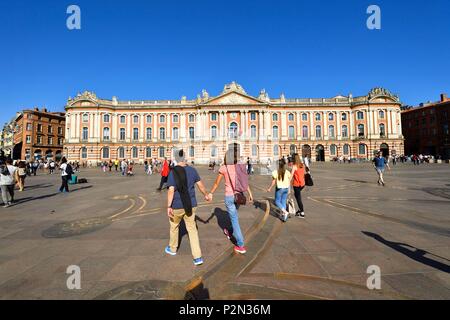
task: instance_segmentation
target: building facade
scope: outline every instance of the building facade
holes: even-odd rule
[[[373,89],[368,95],[360,97],[340,96],[328,99],[288,99],[283,95],[273,100],[263,89],[257,97],[250,96],[240,85],[233,82],[225,86],[223,92],[217,96],[210,96],[205,90],[194,100],[188,100],[183,96],[181,100],[119,101],[115,96],[110,100],[100,99],[94,93],[86,92],[68,100],[66,107],[66,137],[65,152],[70,159],[94,163],[110,159],[123,158],[141,162],[146,159],[170,157],[172,147],[181,147],[186,151],[189,161],[204,163],[222,159],[229,146],[237,143],[241,156],[262,163],[296,152],[310,156],[313,161],[330,161],[342,155],[347,158],[367,159],[372,157],[374,151],[382,149],[386,154],[391,153],[403,154],[403,139],[401,127],[399,98],[383,88]]]
[[[440,101],[432,103],[423,104],[417,107],[406,108],[401,114],[403,130],[405,138],[405,150],[408,155],[416,154],[431,155],[445,159],[450,159],[450,100],[446,94],[442,94]]]
[[[5,123],[1,133],[1,152],[0,156],[8,158],[12,157],[13,150],[14,144],[14,135],[15,127],[16,125],[15,120],[18,115],[18,112],[15,117],[11,119],[8,123]]]
[[[13,154],[12,158],[15,160],[38,160],[43,159],[47,160],[51,159],[57,161],[61,160],[63,153],[63,149],[65,129],[65,113],[61,112],[50,112],[46,109],[40,109],[36,108],[32,110],[25,110],[19,113],[15,120],[14,143]]]

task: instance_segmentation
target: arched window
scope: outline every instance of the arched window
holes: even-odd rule
[[[384,124],[380,124],[379,127],[380,136],[383,137],[385,137],[385,126]]]
[[[133,118],[133,123],[135,124],[139,123],[139,116],[138,115],[134,115]]]
[[[279,156],[279,147],[278,145],[274,145],[273,148],[273,155],[274,157]]]
[[[258,153],[257,145],[252,145],[252,155],[253,157],[257,157]]]
[[[238,127],[237,123],[233,122],[232,122],[229,127],[229,138],[232,139],[236,139],[238,136]]]
[[[379,117],[380,119],[384,119],[385,118],[385,114],[383,110],[380,110],[379,113]]]
[[[294,114],[293,113],[289,113],[288,116],[288,121],[294,121]]]
[[[343,125],[342,128],[342,137],[347,138],[348,136],[348,127],[345,125]]]
[[[335,138],[335,129],[333,125],[329,125],[328,130],[328,134],[330,138]]]
[[[110,158],[110,154],[109,149],[108,147],[104,147],[102,150],[102,158],[104,159],[108,159]]]
[[[308,126],[303,126],[302,129],[302,137],[303,139],[307,139],[308,137]]]
[[[139,156],[138,152],[138,148],[137,147],[133,147],[132,150],[132,157],[133,159],[137,159]]]
[[[147,147],[146,150],[146,158],[152,158],[152,149],[151,147]]]
[[[110,140],[110,128],[106,127],[103,130],[103,140],[107,141]]]
[[[250,130],[251,132],[251,138],[256,138],[257,134],[257,129],[255,125],[252,125],[250,129],[252,130]]]
[[[341,115],[341,117],[342,121],[346,121],[347,119],[347,113],[343,112]]]
[[[82,132],[82,140],[86,140],[84,141],[88,140],[88,129],[87,127],[83,127]]]
[[[360,137],[364,137],[365,135],[364,125],[363,124],[359,124],[358,127],[358,136]]]
[[[211,145],[211,153],[210,153],[213,158],[217,157],[217,147],[213,145],[212,147]]]
[[[308,119],[308,115],[305,113],[303,113],[302,116],[302,121],[307,121]]]
[[[330,147],[330,155],[332,156],[336,156],[337,154],[337,149],[336,145],[332,144]]]
[[[328,116],[328,120],[330,121],[334,121],[334,114],[333,113],[329,113]]]
[[[146,128],[146,140],[152,140],[152,128]]]
[[[315,133],[316,138],[321,138],[322,136],[321,126],[319,125],[317,125],[315,130],[316,134]]]
[[[120,118],[120,123],[122,124],[126,123],[126,119],[125,115],[121,115]]]
[[[277,113],[273,113],[272,118],[273,121],[276,122],[278,121],[278,114]]]
[[[89,115],[86,113],[82,115],[82,121],[83,123],[87,123],[89,120]]]
[[[217,137],[217,126],[212,126],[211,129],[211,139],[216,139]]]
[[[146,117],[146,121],[147,123],[151,123],[152,121],[152,116],[151,115],[147,115]]]
[[[103,122],[105,123],[109,123],[110,121],[110,115],[109,114],[105,114],[103,117]]]
[[[361,155],[365,155],[366,153],[366,145],[364,144],[359,144],[359,154]]]
[[[133,140],[138,140],[139,138],[139,129],[137,128],[133,128]]]
[[[195,157],[195,150],[194,146],[190,146],[189,149],[189,156],[191,157]]]
[[[160,123],[165,123],[165,116],[164,115],[160,115],[159,120]]]
[[[88,148],[84,147],[82,148],[81,149],[81,158],[83,159],[87,159],[87,149]]]
[[[349,155],[350,153],[350,146],[347,144],[345,144],[343,148],[343,154],[345,155]]]
[[[118,157],[122,159],[125,158],[125,151],[124,147],[120,147],[118,150]]]
[[[295,139],[295,127],[293,126],[289,126],[288,129],[288,133],[289,139]]]
[[[174,140],[178,140],[179,138],[179,131],[178,127],[174,127],[172,130],[172,139]]]
[[[120,128],[119,134],[120,132],[119,139],[122,141],[126,139],[126,133],[125,128]]]
[[[179,121],[179,116],[177,115],[173,115],[173,121],[174,123],[178,123]]]
[[[273,126],[272,131],[272,138],[274,139],[278,139],[279,137],[278,130],[279,132],[278,127],[279,126]]]
[[[364,113],[362,111],[358,111],[357,114],[357,119],[360,120],[364,120]]]
[[[165,132],[165,128],[160,128],[159,131],[159,136],[160,140],[164,140],[166,139]]]
[[[193,127],[189,127],[189,138],[191,139],[195,139],[195,128]]]
[[[195,122],[195,115],[191,114],[190,114],[188,118],[188,121],[191,122]]]
[[[316,113],[315,115],[315,119],[316,121],[320,121],[321,119],[321,114],[320,113]]]

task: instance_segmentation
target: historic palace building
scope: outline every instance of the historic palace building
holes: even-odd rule
[[[401,104],[397,96],[382,88],[374,88],[368,95],[359,97],[347,96],[313,99],[289,99],[283,95],[273,100],[263,89],[257,97],[249,96],[239,84],[233,82],[225,86],[223,92],[217,96],[211,96],[204,90],[194,101],[182,96],[181,100],[119,101],[115,96],[110,100],[100,99],[94,93],[86,92],[68,100],[66,107],[66,135],[65,152],[71,161],[78,160],[92,163],[112,159],[128,159],[139,162],[152,158],[170,157],[173,146],[181,147],[186,151],[189,161],[204,163],[222,159],[230,144],[239,147],[241,156],[262,163],[296,152],[310,156],[313,161],[330,161],[342,155],[346,158],[367,159],[372,157],[374,151],[382,149],[385,154],[392,153],[403,154],[404,150],[400,113]]]
[[[37,107],[31,110],[24,110],[18,114],[15,120],[14,143],[12,158],[16,160],[54,160],[58,161],[62,158],[65,128],[65,114],[62,112],[50,112],[43,107],[40,111]]]

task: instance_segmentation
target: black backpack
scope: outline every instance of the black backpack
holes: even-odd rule
[[[73,173],[74,173],[71,165],[69,164],[67,164],[65,171],[69,178],[70,180]]]

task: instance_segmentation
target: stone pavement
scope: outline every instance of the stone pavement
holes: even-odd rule
[[[450,165],[435,164],[416,167],[409,164],[398,164],[386,177],[387,187],[376,185],[376,174],[369,164],[327,164],[313,164],[314,186],[303,191],[306,219],[292,218],[286,224],[277,219],[272,203],[273,195],[264,192],[271,180],[267,175],[253,175],[250,180],[257,200],[254,205],[240,208],[241,227],[245,231],[248,253],[244,256],[233,253],[231,244],[222,233],[222,228],[229,224],[223,203],[223,186],[219,189],[212,204],[201,200],[197,221],[205,263],[199,267],[193,267],[188,238],[184,229],[178,256],[166,256],[163,251],[168,242],[168,224],[165,210],[167,194],[155,192],[160,176],[145,176],[139,166],[135,177],[123,177],[116,173],[104,173],[97,169],[87,169],[78,175],[87,178],[90,183],[71,186],[72,192],[66,195],[57,193],[61,178],[44,174],[27,178],[27,189],[16,196],[17,204],[9,209],[0,208],[0,299],[9,299],[450,299]],[[68,290],[66,268],[77,264],[81,270],[81,290]],[[367,267],[378,265],[381,271],[381,290],[367,290]],[[208,189],[212,186],[216,174],[200,166],[200,172]]]

